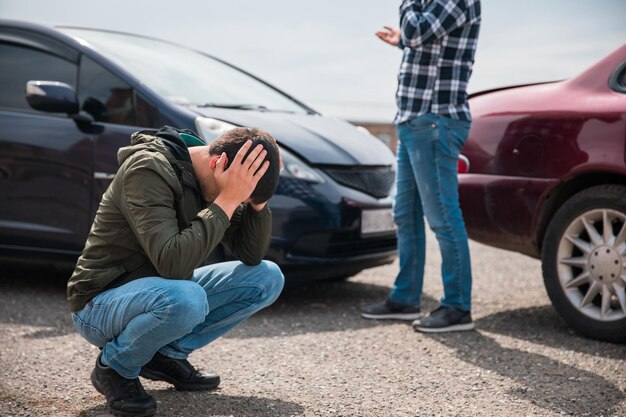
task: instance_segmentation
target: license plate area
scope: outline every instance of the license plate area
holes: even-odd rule
[[[361,213],[361,227],[360,232],[362,237],[370,237],[384,235],[394,234],[396,230],[396,226],[393,220],[392,212],[392,208],[386,208],[382,209],[364,209]]]

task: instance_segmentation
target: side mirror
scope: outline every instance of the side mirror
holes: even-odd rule
[[[40,111],[56,113],[65,113],[73,115],[79,112],[79,106],[75,91],[70,85],[64,83],[53,81],[28,81],[26,85],[26,99],[28,103],[32,108]]]

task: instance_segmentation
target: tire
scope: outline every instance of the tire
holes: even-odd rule
[[[571,328],[588,337],[615,343],[626,343],[626,243],[626,187],[618,185],[603,185],[589,188],[577,193],[563,204],[550,221],[542,244],[542,265],[545,287],[554,307]]]

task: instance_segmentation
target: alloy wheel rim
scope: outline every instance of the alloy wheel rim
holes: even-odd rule
[[[572,221],[561,237],[557,253],[557,269],[560,285],[569,302],[579,311],[592,319],[605,322],[618,320],[626,318],[626,214],[612,209],[595,209],[584,213]]]

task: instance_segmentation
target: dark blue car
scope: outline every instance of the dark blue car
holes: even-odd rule
[[[281,148],[284,165],[276,195],[269,202],[274,215],[272,244],[266,258],[279,263],[290,281],[348,277],[365,268],[391,263],[396,255],[396,241],[390,207],[394,191],[394,156],[381,141],[345,122],[323,116],[292,97],[253,76],[214,57],[161,40],[122,33],[70,27],[51,28],[33,24],[0,20],[0,258],[72,265],[82,249],[98,204],[117,168],[116,150],[128,144],[133,131],[167,125],[194,130],[208,141],[234,126],[256,126],[275,135]],[[212,261],[228,259],[229,255],[220,247],[211,257]]]

